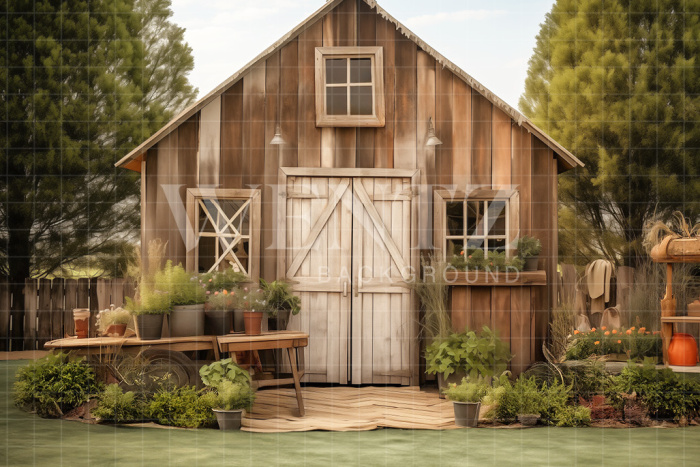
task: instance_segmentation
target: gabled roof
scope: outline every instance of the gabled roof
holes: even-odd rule
[[[301,33],[336,7],[344,0],[333,0],[326,3],[314,13],[247,64],[198,101],[181,112],[168,123],[114,165],[140,171],[135,162],[142,157],[145,152],[156,144],[162,139],[233,85],[252,68],[298,37]],[[431,56],[439,63],[459,77],[467,84],[508,115],[520,126],[524,127],[542,141],[555,152],[563,169],[567,170],[585,166],[582,162],[566,149],[535,125],[517,110],[506,103],[480,83],[430,46],[387,12],[373,0],[362,0],[368,5],[376,10],[381,17],[395,25],[397,30]]]

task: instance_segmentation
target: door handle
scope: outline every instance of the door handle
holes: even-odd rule
[[[343,297],[347,297],[347,285],[348,285],[347,281],[344,281],[343,286]]]
[[[359,295],[359,289],[361,285],[361,279],[358,275],[358,277],[353,286],[354,290],[354,297],[358,297]]]

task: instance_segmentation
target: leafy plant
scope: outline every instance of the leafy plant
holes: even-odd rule
[[[131,322],[132,316],[130,312],[120,307],[114,308],[114,304],[108,309],[102,310],[97,314],[96,324],[100,333],[104,333],[109,326],[117,324],[127,324]]]
[[[466,254],[464,250],[458,255],[454,255],[450,263],[455,269],[466,271],[473,271],[508,272],[514,272],[521,271],[524,266],[524,260],[518,257],[508,257],[505,251],[500,252],[494,251],[490,251],[486,257],[482,249],[468,249]]]
[[[426,349],[425,354],[427,367],[426,372],[430,374],[442,373],[446,378],[456,371],[461,370],[465,371],[469,377],[473,379],[479,376],[488,377],[502,373],[507,367],[507,363],[511,357],[508,347],[498,336],[485,325],[478,337],[475,332],[468,330],[462,333],[453,333],[448,338],[434,340]]]
[[[264,293],[267,304],[267,312],[269,316],[276,317],[278,311],[282,311],[286,310],[291,311],[291,315],[297,315],[300,311],[301,299],[292,293],[290,286],[287,282],[278,280],[268,282],[260,277],[260,287]]]
[[[236,292],[236,304],[237,308],[247,311],[254,312],[263,312],[267,310],[266,294],[260,289],[253,290],[246,286]]]
[[[182,265],[180,264],[174,266],[171,260],[168,260],[163,270],[156,273],[155,280],[155,288],[158,290],[164,290],[170,295],[171,306],[193,305],[206,303],[206,292],[205,287],[198,279],[196,275],[186,272]]]
[[[689,417],[700,413],[700,383],[689,378],[684,374],[675,374],[670,369],[656,370],[652,363],[646,362],[643,366],[633,365],[626,366],[618,377],[614,377],[613,392],[619,394],[636,394],[646,406],[651,417],[663,419],[679,419],[684,416]],[[618,396],[613,398],[613,402],[619,407],[624,404],[624,399]]]
[[[126,297],[125,301],[126,303],[125,308],[134,315],[149,314],[168,314],[172,306],[167,289],[157,289],[155,286],[155,278],[158,273],[162,271],[160,266],[167,246],[167,242],[162,242],[159,238],[148,242],[148,263],[144,265],[140,254],[137,253],[135,261],[129,263],[127,270],[127,276],[136,281],[136,293],[134,297]]]
[[[130,391],[124,392],[122,388],[117,384],[110,384],[104,390],[100,396],[96,408],[92,410],[92,414],[103,421],[111,421],[118,423],[144,419],[144,412],[145,406],[142,400],[140,400],[134,392]]]
[[[591,409],[580,405],[575,406],[566,406],[557,411],[555,426],[564,427],[589,426],[591,422]]]
[[[449,400],[459,402],[469,402],[474,403],[479,402],[488,394],[490,386],[483,378],[477,378],[476,380],[472,381],[465,377],[462,380],[460,384],[452,383],[443,391]]]
[[[516,250],[519,258],[525,259],[537,256],[541,253],[542,247],[540,240],[534,237],[525,235],[517,239],[516,246]]]
[[[199,371],[200,376],[205,385],[211,387],[218,387],[224,381],[229,381],[238,384],[250,386],[251,380],[249,372],[237,365],[230,357],[201,367]]]
[[[236,410],[243,409],[250,410],[255,400],[255,394],[252,388],[246,384],[237,383],[227,380],[223,380],[215,389],[202,396],[207,398],[207,403],[214,408],[222,410]]]
[[[602,395],[609,394],[613,383],[613,379],[611,375],[605,371],[605,366],[604,361],[592,358],[583,361],[578,365],[561,368],[564,379],[564,383],[571,388],[572,398],[575,402],[581,398],[587,400],[591,400],[594,395]]]
[[[213,424],[214,418],[210,397],[200,395],[194,387],[185,386],[168,389],[162,389],[154,394],[148,405],[148,415],[160,424],[181,427],[196,428]]]
[[[211,292],[225,290],[231,291],[238,287],[242,284],[251,280],[245,273],[235,271],[231,268],[224,269],[226,270],[206,273],[200,275],[200,282],[205,285],[205,290]]]
[[[611,354],[625,354],[630,360],[641,360],[648,357],[658,358],[661,354],[661,339],[658,331],[650,332],[644,327],[638,328],[634,326],[630,328],[610,329],[603,326],[599,329],[593,328],[587,332],[581,332],[575,330],[567,347],[566,358],[570,360],[579,360],[594,356],[601,356]]]
[[[98,382],[94,372],[82,359],[72,358],[68,354],[60,353],[50,354],[23,367],[18,371],[14,385],[14,401],[17,406],[25,410],[32,411],[43,417],[58,417],[87,401],[90,396],[100,392],[101,386]]]
[[[447,264],[435,256],[431,255],[426,259],[422,259],[422,277],[419,281],[416,277],[411,283],[411,286],[418,296],[423,309],[423,316],[421,322],[421,335],[431,342],[439,338],[444,338],[450,335],[452,331],[452,323],[447,309],[448,289],[445,273]]]
[[[210,293],[207,291],[208,297],[207,301],[207,305],[208,309],[225,311],[234,309],[236,305],[236,292],[224,289],[220,291],[214,291],[214,293]]]

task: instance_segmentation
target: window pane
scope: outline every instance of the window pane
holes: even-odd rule
[[[464,220],[463,211],[463,202],[447,202],[446,205],[447,227],[448,235],[463,235]]]
[[[504,239],[489,239],[489,243],[488,247],[489,251],[494,251],[501,252],[505,251],[506,244],[506,240]]]
[[[248,254],[249,240],[243,239],[234,246],[231,252],[227,253],[225,257],[221,262],[226,268],[231,268],[235,271],[244,273],[248,273],[248,267],[249,261]],[[232,239],[220,239],[220,252],[223,253],[227,248],[226,242],[232,241]],[[238,266],[238,262],[242,265]],[[236,257],[238,260],[236,263]]]
[[[371,68],[371,58],[351,58],[350,61],[350,79],[351,83],[372,83]]]
[[[461,251],[463,251],[463,241],[456,239],[448,239],[447,241],[446,256],[448,259],[455,255],[460,255]]]
[[[347,115],[347,87],[330,87],[326,88],[327,104],[327,115]]]
[[[216,260],[215,246],[216,238],[212,237],[199,237],[198,251],[199,255],[198,263],[199,273],[208,272]]]
[[[351,106],[350,115],[373,115],[372,102],[372,86],[355,86],[350,88]]]
[[[326,59],[326,84],[338,84],[347,82],[347,63],[345,57],[340,59]]]
[[[467,244],[467,248],[468,250],[479,249],[484,249],[484,240],[482,239],[468,239]]]
[[[506,235],[506,211],[505,207],[506,205],[505,201],[491,201],[488,206],[488,217],[490,226],[489,235]]]
[[[467,235],[484,235],[483,222],[483,212],[482,208],[483,202],[479,201],[467,201]]]

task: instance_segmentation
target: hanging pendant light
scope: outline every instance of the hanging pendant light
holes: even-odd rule
[[[434,146],[443,144],[441,140],[436,136],[434,126],[432,121],[432,117],[430,117],[429,120],[429,124],[428,137],[426,142],[426,146]]]
[[[285,141],[281,135],[281,128],[279,122],[276,126],[275,133],[271,141],[270,142],[271,145],[280,145],[285,144]]]

